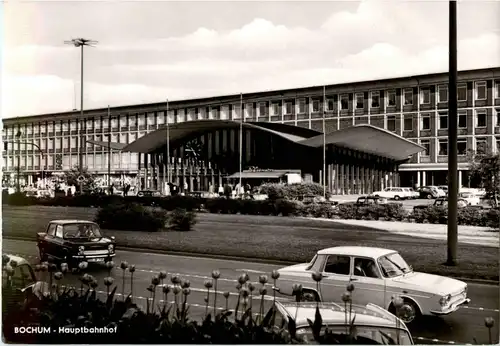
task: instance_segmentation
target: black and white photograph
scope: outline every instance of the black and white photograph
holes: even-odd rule
[[[499,344],[500,302],[500,1],[472,0],[233,1],[7,0],[0,3],[1,67],[2,295],[2,342],[8,344],[227,344],[490,345]]]

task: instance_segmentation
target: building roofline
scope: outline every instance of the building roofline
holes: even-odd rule
[[[371,84],[387,84],[414,80],[439,78],[445,76],[449,73],[446,71],[418,75],[400,76],[378,79],[363,80],[333,84],[319,85],[298,87],[283,89],[277,89],[261,91],[256,91],[243,93],[244,99],[261,98],[278,94],[289,94],[295,92],[311,92],[315,91],[319,88],[354,88]],[[240,93],[215,96],[211,96],[173,100],[168,101],[169,106],[175,109],[177,105],[180,106],[186,103],[193,103],[222,104],[240,98]],[[26,122],[32,119],[36,119],[46,117],[67,117],[71,115],[79,118],[80,110],[73,110],[71,111],[50,113],[6,118],[2,119],[3,122],[17,123],[18,121]],[[138,108],[148,108],[150,112],[157,108],[163,110],[166,106],[167,102],[165,101],[149,103],[123,105],[110,107],[113,112],[133,112]],[[459,75],[492,73],[494,78],[497,71],[500,78],[500,66],[474,69],[457,71]],[[85,109],[83,114],[87,116],[91,113],[97,113],[89,115],[96,115],[102,113],[107,113],[108,107]]]

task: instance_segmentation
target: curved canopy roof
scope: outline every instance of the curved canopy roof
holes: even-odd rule
[[[326,143],[388,158],[399,161],[404,159],[425,149],[415,143],[393,133],[371,125],[363,124],[332,132],[326,134]],[[250,122],[243,122],[242,127],[249,129],[254,129],[274,134],[295,143],[311,147],[323,147],[323,134],[316,131],[302,128],[294,125],[283,124],[269,125],[272,123]],[[169,131],[170,143],[195,134],[218,129],[237,129],[240,125],[240,121],[224,120],[197,120],[169,125]],[[123,151],[149,153],[165,145],[167,136],[166,127],[152,132],[121,148]]]

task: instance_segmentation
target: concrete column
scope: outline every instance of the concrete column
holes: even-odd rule
[[[352,193],[352,177],[351,179],[352,172],[352,168],[350,164],[349,164],[347,165],[346,166],[346,180],[347,178],[346,187],[346,194],[349,195]]]
[[[339,190],[339,194],[344,195],[345,193],[345,166],[344,164],[340,164],[339,166],[340,176]]]
[[[426,180],[427,176],[427,171],[422,171],[422,186],[426,186],[427,184]]]
[[[417,171],[417,186],[420,187],[421,185],[421,172],[419,171]]]
[[[334,166],[334,184],[335,194],[340,194],[339,185],[339,166],[340,165],[336,164]]]
[[[463,186],[462,183],[462,171],[459,170],[458,173],[458,186],[459,192],[462,186]]]
[[[149,154],[145,153],[147,154],[144,154],[144,165],[145,169],[144,180],[144,187],[146,190],[149,186],[148,178],[149,176]]]
[[[360,178],[361,194],[365,194],[368,192],[366,192],[365,175],[365,169],[366,168],[362,167],[360,169]]]

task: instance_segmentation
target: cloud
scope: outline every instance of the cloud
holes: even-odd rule
[[[288,25],[268,19],[263,13],[233,29],[215,29],[203,23],[189,33],[168,37],[145,35],[143,39],[135,37],[109,40],[85,53],[85,108],[90,108],[159,101],[166,99],[180,99],[305,86],[337,83],[446,71],[448,66],[447,15],[447,6],[441,2],[397,2],[368,0],[360,2],[355,10],[334,12],[321,23],[313,25],[300,22]],[[12,46],[5,56],[3,117],[71,110],[74,103],[75,81],[79,81],[79,51],[71,47],[38,45],[34,42],[27,45]],[[482,7],[478,4],[460,12],[459,44],[459,69],[471,69],[498,65],[500,59],[499,32],[485,20],[478,23],[478,10],[488,19],[493,7]]]

